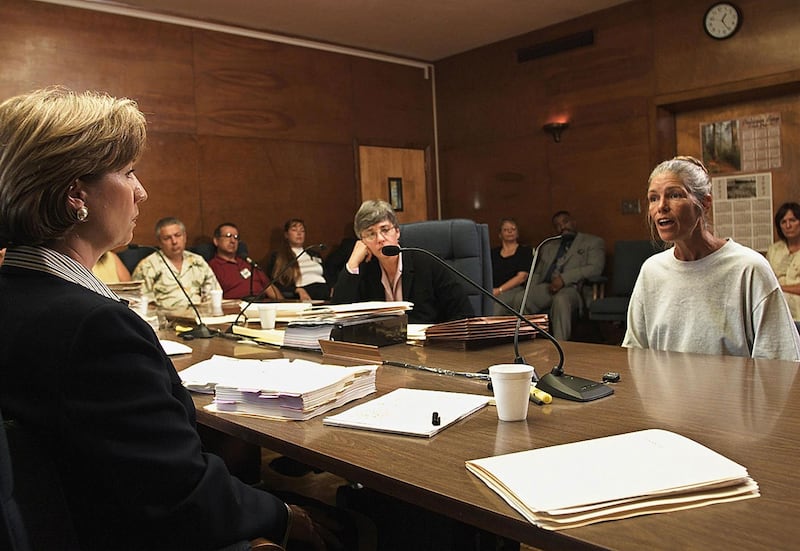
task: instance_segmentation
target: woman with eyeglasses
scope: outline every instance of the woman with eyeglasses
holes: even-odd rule
[[[382,247],[399,245],[400,235],[399,223],[393,209],[387,202],[379,200],[367,200],[361,206],[354,217],[354,228],[357,239],[353,251],[339,276],[333,294],[332,303],[343,304],[362,301],[409,301],[415,305],[408,315],[409,323],[436,323],[472,317],[474,313],[463,286],[451,272],[426,255],[416,254],[406,254],[387,256],[382,253]]]
[[[306,229],[304,221],[298,218],[293,218],[284,223],[284,240],[279,249],[270,256],[267,271],[273,279],[273,287],[277,287],[284,298],[289,299],[298,299],[304,302],[309,302],[315,300],[328,300],[330,296],[330,287],[325,279],[321,255],[313,250],[308,250],[301,255],[305,245]]]
[[[800,340],[778,281],[765,258],[756,251],[713,234],[707,215],[712,206],[711,181],[705,166],[694,157],[680,156],[658,164],[649,177],[647,199],[649,206],[647,217],[652,233],[672,247],[650,257],[642,266],[630,300],[627,331],[622,346],[627,347],[709,354],[792,360],[800,360]]]

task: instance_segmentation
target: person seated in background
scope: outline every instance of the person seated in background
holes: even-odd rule
[[[105,283],[112,283],[127,282],[131,281],[131,276],[128,270],[117,254],[112,251],[106,251],[100,258],[96,264],[92,267],[92,273],[101,281]]]
[[[75,547],[85,550],[218,549],[262,536],[292,545],[314,543],[313,549],[326,549],[318,526],[303,509],[246,484],[231,475],[220,457],[205,452],[196,428],[196,408],[153,329],[90,272],[103,253],[131,241],[140,206],[149,196],[133,170],[146,142],[145,118],[134,102],[93,92],[77,93],[61,88],[51,88],[12,98],[0,104],[0,247],[10,246],[0,273],[0,405],[4,418],[12,421],[43,446],[38,452],[56,455],[57,482],[51,492],[62,492],[69,507],[70,523],[77,541]]]
[[[200,304],[210,291],[221,288],[213,272],[201,255],[186,251],[187,236],[185,225],[176,217],[165,217],[156,222],[155,234],[162,250],[146,257],[137,265],[132,275],[133,280],[144,280],[144,292],[150,294],[157,305],[168,310],[189,308],[190,306],[184,294],[172,274],[176,276],[194,304]]]
[[[800,339],[777,279],[766,259],[754,250],[713,234],[706,216],[712,207],[711,182],[705,166],[694,157],[680,156],[658,164],[648,179],[647,201],[649,206],[647,217],[651,232],[672,247],[650,257],[642,266],[631,297],[627,320],[627,331],[621,346],[696,353],[792,360],[800,360]]]
[[[237,299],[256,296],[263,291],[266,297],[275,300],[280,298],[276,290],[269,285],[269,281],[265,273],[257,265],[238,256],[237,252],[240,241],[240,234],[237,226],[229,221],[221,224],[214,230],[213,241],[216,248],[216,254],[208,263],[223,290],[223,299]]]
[[[605,264],[605,251],[603,239],[594,235],[578,232],[576,223],[569,212],[561,210],[553,215],[552,222],[556,233],[562,239],[553,240],[541,246],[537,263],[532,275],[533,279],[525,307],[527,313],[549,313],[549,322],[552,335],[559,340],[570,340],[573,323],[584,306],[583,287],[585,279],[601,275]]]
[[[788,202],[781,205],[775,214],[774,223],[779,239],[768,248],[766,257],[778,280],[794,320],[800,323],[800,254],[797,254],[800,249],[800,204],[793,202]]]
[[[289,299],[298,299],[305,302],[316,300],[330,300],[330,288],[324,277],[324,271],[321,257],[317,251],[309,250],[300,255],[304,248],[306,233],[306,228],[303,219],[293,218],[284,223],[284,240],[279,249],[270,256],[267,271],[283,297]]]
[[[395,212],[387,202],[380,200],[369,200],[362,203],[354,217],[354,230],[358,238],[351,254],[339,276],[332,297],[332,303],[339,304],[367,301],[411,301],[414,305],[408,316],[409,323],[439,323],[475,316],[462,283],[449,270],[426,255],[413,253],[391,256],[383,255],[382,248],[390,245],[399,246],[400,228]]]
[[[518,243],[519,234],[517,222],[512,218],[502,218],[499,233],[501,246],[492,249],[491,254],[493,277],[493,285],[492,294],[516,310],[519,310],[532,262],[532,248]],[[499,305],[495,304],[494,315],[508,315],[507,311]]]

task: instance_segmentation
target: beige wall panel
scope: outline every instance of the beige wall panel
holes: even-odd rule
[[[390,202],[388,178],[402,178],[402,192],[403,210],[396,212],[399,222],[406,223],[427,220],[427,190],[425,168],[425,152],[421,150],[362,146],[359,150],[361,193],[362,200],[379,199]]]

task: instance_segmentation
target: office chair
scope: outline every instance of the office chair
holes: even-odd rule
[[[589,281],[595,285],[600,284],[600,290],[597,297],[589,306],[589,319],[593,321],[614,322],[624,325],[626,321],[629,301],[641,267],[645,260],[660,250],[659,246],[648,240],[624,240],[615,242],[614,248],[613,269],[609,294],[604,288],[606,278],[597,278]]]
[[[117,253],[119,257],[130,273],[134,271],[139,262],[154,252],[149,246],[138,247],[135,245],[131,244],[124,250]]]
[[[492,290],[492,271],[488,225],[465,219],[451,219],[401,224],[400,243],[401,247],[413,247],[425,249],[434,253],[484,288]],[[493,312],[493,302],[467,283],[462,281],[476,316],[490,316]]]
[[[56,469],[49,454],[35,437],[14,421],[5,421],[0,410],[0,549],[8,549],[12,551],[30,551],[44,549],[51,551],[80,550],[67,504]],[[251,541],[241,541],[225,547],[218,551],[284,551],[281,546],[264,538],[258,538]]]

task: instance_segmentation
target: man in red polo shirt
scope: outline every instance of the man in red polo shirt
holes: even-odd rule
[[[247,297],[261,293],[269,283],[267,276],[257,265],[237,256],[240,237],[238,227],[232,223],[226,222],[218,226],[214,231],[213,242],[216,247],[216,255],[208,262],[222,288],[224,299],[234,299]],[[273,287],[268,287],[266,291],[266,298],[278,300],[277,293]]]

